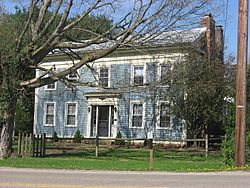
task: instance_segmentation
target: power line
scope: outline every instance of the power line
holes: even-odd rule
[[[223,40],[225,41],[226,32],[227,28],[228,14],[229,0],[226,0],[225,14],[225,18],[224,27],[224,39]]]

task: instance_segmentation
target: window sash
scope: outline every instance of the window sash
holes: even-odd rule
[[[54,83],[48,84],[46,87],[46,89],[55,89],[55,81]]]
[[[47,113],[46,118],[46,124],[49,125],[53,125],[54,123],[54,115],[48,115]]]
[[[161,103],[160,106],[160,120],[159,127],[164,127],[162,128],[169,127],[170,127],[171,116],[170,115],[170,105],[165,103]]]
[[[71,115],[75,115],[76,109],[76,104],[68,104],[68,114]]]
[[[54,112],[55,106],[52,102],[51,104],[46,104],[46,109],[45,124],[48,125],[53,125],[54,123]]]
[[[133,115],[140,115],[138,116],[142,115],[143,111],[143,105],[141,104],[133,104]]]
[[[68,76],[68,79],[71,80],[77,80],[78,79],[78,75],[77,71],[73,71],[75,72],[71,72]]]
[[[76,106],[78,106],[74,103],[68,103],[67,106],[67,110],[66,121],[66,125],[76,125]]]
[[[132,127],[142,127],[143,125],[143,104],[133,104],[132,113]]]
[[[99,82],[101,86],[108,87],[109,77],[109,69],[107,68],[100,68]]]
[[[142,66],[135,66],[134,69],[134,76],[133,74],[134,78],[134,84],[138,85],[142,85],[144,81],[144,67]]]
[[[69,115],[68,113],[67,118],[67,125],[75,125],[76,123],[75,115]]]
[[[142,127],[142,122],[143,124],[142,119],[142,115],[140,116],[133,116],[132,119],[132,127]]]
[[[170,71],[170,65],[168,64],[162,64],[161,66],[161,70],[160,75],[161,73],[160,77],[161,75],[161,80],[164,80],[169,73]]]
[[[56,88],[56,82],[52,82],[54,83],[47,84],[45,87],[46,90],[55,90]],[[54,74],[48,73],[50,74],[46,75],[46,77],[52,76]],[[56,72],[56,68],[54,67],[55,68],[51,71],[55,73]],[[42,71],[44,75],[44,73],[46,72]]]

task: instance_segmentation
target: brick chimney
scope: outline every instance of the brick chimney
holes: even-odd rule
[[[211,14],[207,14],[209,15],[205,15],[202,19],[201,17],[201,27],[206,27],[206,49],[207,53],[208,63],[210,63],[212,58],[214,58],[214,57],[216,53],[215,48],[216,50],[215,37],[215,22],[212,15]]]
[[[220,25],[219,25],[215,27],[215,39],[216,47],[215,45],[216,49],[216,54],[219,59],[223,61],[224,53],[224,42],[223,27]]]

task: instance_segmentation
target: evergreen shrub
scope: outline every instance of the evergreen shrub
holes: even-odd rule
[[[118,140],[122,138],[122,135],[120,131],[117,133],[117,134],[114,144],[117,145],[125,145],[125,140]]]
[[[59,140],[59,138],[55,130],[52,135],[52,142],[58,142]]]
[[[75,143],[81,143],[82,136],[81,135],[79,129],[77,129],[77,131],[75,133],[73,141]]]

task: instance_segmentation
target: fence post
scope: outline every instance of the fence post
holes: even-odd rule
[[[35,136],[36,148],[36,157],[38,157],[39,153],[39,134]]]
[[[96,137],[96,152],[95,153],[97,158],[98,158],[98,154],[99,144],[99,139],[97,134]]]
[[[209,145],[208,140],[208,134],[206,134],[205,137],[205,147],[206,157],[208,157],[208,148],[209,147],[208,143]]]
[[[40,144],[39,151],[40,149],[39,154],[40,152],[40,157],[43,157],[43,136],[41,133],[40,140]],[[39,138],[38,141],[39,143]]]
[[[33,134],[32,141],[32,145],[33,149],[32,150],[32,156],[35,157],[36,147],[36,142],[35,144],[36,140],[35,134]]]
[[[24,153],[26,157],[28,154],[28,133],[26,133],[24,134],[25,140],[25,147],[24,145],[25,150]]]
[[[21,133],[21,154],[23,157],[25,153],[24,149],[25,151],[25,134],[23,133]]]
[[[45,154],[46,146],[46,133],[43,133],[43,144],[42,148],[43,148],[42,152],[42,156],[45,157],[46,152]]]
[[[19,131],[18,136],[18,155],[21,155],[21,133]]]
[[[32,138],[33,136],[31,132],[29,135],[29,155],[31,155],[32,149],[32,141],[33,139]]]
[[[149,139],[148,141],[150,154],[149,155],[149,170],[153,170],[153,139]]]

